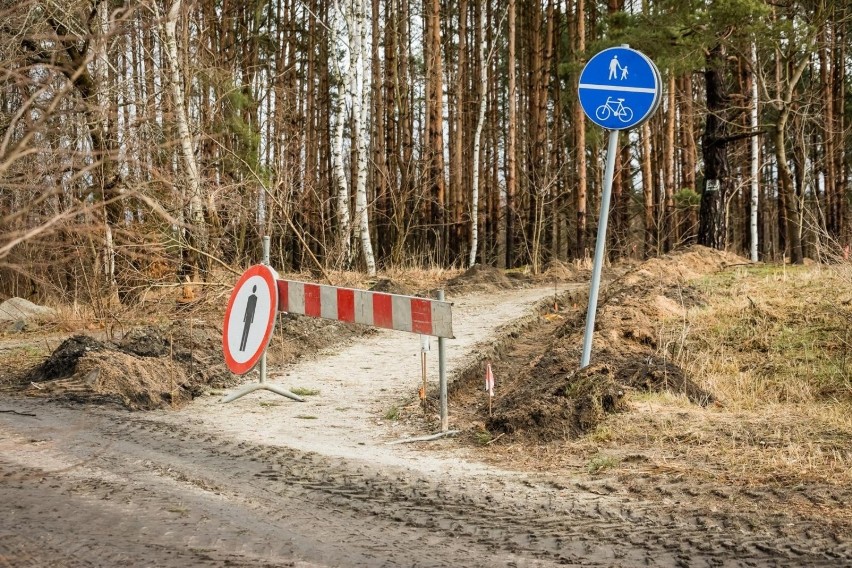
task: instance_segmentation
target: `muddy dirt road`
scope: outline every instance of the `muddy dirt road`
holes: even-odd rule
[[[0,566],[544,566],[567,565],[637,566],[840,565],[852,563],[852,545],[827,527],[794,519],[769,525],[750,517],[691,503],[688,493],[654,500],[604,485],[591,487],[571,477],[512,472],[476,463],[450,440],[413,444],[387,444],[400,437],[425,433],[403,422],[382,419],[389,408],[414,404],[419,376],[419,340],[414,336],[380,331],[271,375],[271,380],[288,388],[301,387],[320,391],[301,405],[269,393],[255,393],[227,406],[219,403],[221,393],[202,398],[181,411],[136,413],[101,406],[68,404],[23,398],[0,399],[0,501],[6,507],[0,523]],[[454,319],[457,339],[450,343],[451,363],[461,365],[501,325],[530,311],[534,302],[553,294],[553,287],[492,293],[455,299]]]

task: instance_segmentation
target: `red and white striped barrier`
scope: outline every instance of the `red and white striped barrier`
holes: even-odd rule
[[[350,322],[378,327],[453,339],[451,303],[432,299],[345,288],[285,280],[277,280],[279,311],[333,320]]]

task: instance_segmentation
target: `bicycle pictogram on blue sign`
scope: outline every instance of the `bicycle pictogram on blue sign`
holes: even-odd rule
[[[595,112],[596,118],[602,121],[606,121],[613,115],[619,119],[622,123],[629,123],[633,117],[633,112],[631,108],[624,106],[624,98],[613,99],[612,97],[608,97],[605,103],[598,107]]]
[[[623,130],[639,125],[652,115],[660,103],[660,75],[654,63],[642,53],[627,47],[617,47],[604,50],[595,55],[586,65],[581,73],[578,90],[581,106],[588,117],[596,124],[610,130]]]

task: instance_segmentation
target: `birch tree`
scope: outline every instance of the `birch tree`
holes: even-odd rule
[[[472,267],[476,262],[478,244],[479,190],[481,137],[484,123],[487,105],[487,79],[488,63],[485,56],[485,39],[484,35],[485,23],[485,10],[480,10],[480,18],[477,28],[479,49],[480,71],[480,91],[479,112],[473,142],[473,157],[471,211],[471,244],[468,265]]]
[[[758,262],[758,217],[759,195],[759,140],[757,136],[753,136],[750,141],[751,152],[750,161],[751,186],[750,213],[750,259],[754,262]],[[757,131],[759,124],[758,89],[757,75],[752,71],[751,80],[751,97],[750,126],[753,131]],[[752,42],[752,69],[757,69],[757,53],[756,44]]]
[[[353,47],[351,63],[354,67],[354,87],[351,91],[354,129],[353,138],[357,144],[357,153],[355,218],[358,224],[360,240],[368,275],[372,277],[376,275],[376,264],[370,234],[367,195],[366,189],[368,154],[367,146],[369,137],[368,121],[370,105],[370,79],[369,64],[370,58],[365,56],[367,41],[367,0],[354,0],[354,8],[350,13],[349,30]]]
[[[198,167],[195,157],[193,139],[189,127],[185,95],[184,97],[182,70],[178,53],[176,34],[176,26],[181,10],[182,0],[174,0],[164,22],[165,50],[169,65],[170,74],[169,79],[173,101],[175,120],[177,125],[180,144],[181,156],[185,176],[184,178],[185,190],[188,195],[188,219],[191,224],[189,244],[192,249],[191,257],[195,258],[192,269],[196,272],[201,266],[200,256],[201,252],[207,252],[209,247],[209,237],[204,215],[204,204]],[[158,10],[157,3],[154,3],[155,10]],[[182,201],[187,202],[186,198]]]
[[[349,268],[352,263],[350,203],[350,193],[345,171],[343,156],[343,134],[346,117],[346,98],[344,94],[344,84],[339,45],[340,27],[349,20],[340,3],[336,0],[334,4],[334,11],[338,17],[331,22],[330,31],[330,47],[332,51],[333,79],[337,92],[337,105],[334,115],[331,150],[333,176],[337,186],[337,203],[338,235],[344,267]],[[348,57],[347,75],[345,85],[351,85],[354,80],[354,66],[351,61],[352,53]]]
[[[367,0],[349,0],[344,9],[337,0],[334,8],[343,18],[346,24],[349,48],[347,79],[348,96],[352,110],[352,144],[356,150],[356,162],[354,170],[355,202],[355,222],[358,226],[361,249],[369,276],[376,276],[376,264],[370,232],[367,192],[367,180],[370,102],[371,77],[370,70],[369,43],[367,39]],[[349,216],[349,189],[345,179],[343,160],[343,124],[345,120],[345,101],[339,98],[332,143],[332,159],[335,178],[338,184],[337,209],[343,254],[347,265],[351,264],[352,256],[350,241],[351,227]],[[338,36],[337,25],[333,21],[332,32],[332,48],[337,49]]]

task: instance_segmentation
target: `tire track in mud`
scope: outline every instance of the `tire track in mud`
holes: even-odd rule
[[[128,565],[117,557],[130,547],[128,538],[158,545],[170,553],[189,543],[190,562],[145,556],[145,564],[161,566],[223,565],[225,559],[237,566],[285,565],[299,557],[328,566],[394,566],[406,564],[428,566],[550,566],[475,544],[461,549],[451,534],[426,531],[377,516],[383,502],[380,498],[373,515],[346,505],[350,498],[358,502],[381,494],[362,481],[365,472],[346,468],[342,479],[321,470],[315,456],[229,442],[184,428],[175,428],[127,415],[92,412],[85,427],[68,436],[35,434],[44,446],[62,446],[63,458],[46,460],[55,470],[61,461],[85,464],[55,473],[22,464],[42,461],[46,448],[24,455],[0,457],[0,500],[28,503],[24,512],[6,520],[20,528],[34,528],[85,543],[82,559],[98,566]],[[47,548],[41,556],[49,566],[72,564],[76,558],[53,556]],[[345,496],[318,499],[326,485]],[[268,480],[271,471],[300,483]],[[49,417],[52,423],[68,422],[68,412]],[[69,514],[54,513],[52,502],[62,502]],[[118,541],[96,540],[93,535],[114,536]],[[376,482],[391,483],[390,476],[379,475]],[[12,546],[0,550],[0,554],[15,553]],[[40,408],[41,416],[54,409]]]
[[[184,536],[157,540],[166,549],[190,537],[202,555],[189,564],[202,565],[208,556],[214,564],[233,553],[241,529],[251,534],[251,542],[243,546],[236,565],[297,558],[334,565],[399,565],[411,557],[411,565],[520,566],[566,564],[643,565],[829,565],[852,559],[852,550],[817,526],[799,526],[769,534],[749,520],[688,509],[680,502],[661,512],[659,504],[589,493],[569,484],[560,490],[532,481],[519,482],[503,476],[432,478],[398,468],[375,469],[368,463],[219,437],[188,425],[168,424],[130,414],[97,409],[89,412],[89,427],[73,434],[74,444],[65,444],[73,459],[85,461],[85,471],[108,471],[111,476],[83,475],[84,490],[109,503],[128,502],[146,517],[178,516],[165,524]],[[57,477],[32,469],[13,474],[0,462],[4,490],[9,479],[58,484],[59,493],[73,495],[82,473],[74,470]],[[136,534],[139,527],[126,524],[114,534]],[[54,419],[61,423],[67,411],[59,411]],[[291,541],[275,544],[287,533]],[[54,409],[42,407],[39,415]]]

